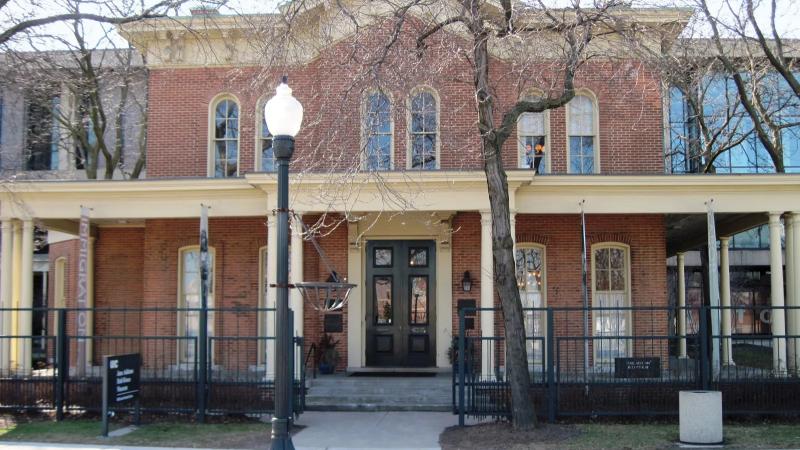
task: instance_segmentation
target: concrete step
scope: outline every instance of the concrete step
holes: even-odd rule
[[[425,404],[403,405],[397,405],[381,403],[349,403],[323,404],[319,405],[306,402],[306,410],[311,411],[414,411],[437,412],[451,412],[453,407],[449,404],[447,405],[433,404],[429,405]]]
[[[420,377],[377,377],[365,376],[351,377],[332,375],[309,380],[309,389],[306,395],[306,406],[308,410],[353,411],[447,411],[452,410],[451,381],[450,376]]]

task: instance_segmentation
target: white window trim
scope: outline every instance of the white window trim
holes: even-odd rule
[[[591,100],[593,105],[594,148],[594,169],[593,174],[597,174],[601,173],[600,148],[599,103],[596,95],[591,90],[584,88],[576,89],[575,97],[581,96],[585,96]],[[572,174],[576,174],[571,169],[571,150],[570,139],[571,135],[570,122],[570,110],[569,103],[565,104],[566,134],[566,159],[567,173]]]
[[[264,107],[269,98],[266,94],[256,102],[255,120],[254,153],[254,167],[256,172],[263,172],[262,163],[262,150],[261,146],[262,140],[262,125],[264,113]]]
[[[177,302],[178,308],[185,308],[183,301],[184,296],[183,287],[183,256],[185,252],[200,249],[200,245],[189,245],[178,249],[177,279],[178,283],[177,292]],[[216,278],[217,272],[216,267],[217,261],[215,248],[210,246],[208,248],[209,253],[212,257],[213,263],[211,267],[211,273],[214,278],[211,284],[211,289],[208,295],[214,297],[214,303],[211,308],[216,308]],[[195,364],[183,360],[181,353],[181,348],[185,340],[180,339],[176,349],[176,360],[180,369],[187,369],[193,367]],[[178,337],[183,337],[185,332],[183,325],[184,322],[183,317],[185,312],[179,311],[177,315],[177,323],[176,328]],[[212,329],[212,334],[215,329],[215,323],[211,315],[207,325]],[[214,361],[214,351],[210,349],[211,360],[212,366]]]
[[[378,93],[385,95],[389,101],[389,109],[390,131],[391,140],[390,147],[390,162],[389,171],[394,170],[395,164],[395,123],[394,110],[395,100],[391,92],[378,89],[370,89],[365,92],[361,102],[360,125],[361,132],[360,141],[360,166],[361,170],[368,170],[366,166],[367,156],[366,148],[367,140],[367,131],[365,125],[365,121],[367,110],[369,96],[373,94]]]
[[[514,258],[516,263],[516,250],[533,249],[539,249],[541,252],[542,263],[541,274],[542,286],[540,290],[542,297],[542,308],[547,308],[548,304],[547,297],[547,257],[546,246],[542,244],[529,242],[524,242],[520,243],[516,243],[514,249]],[[547,326],[547,315],[546,311],[542,311],[539,318],[540,324],[541,336],[544,340],[540,341],[542,348],[542,353],[546,362],[547,356],[547,345],[546,345],[548,333]],[[534,361],[534,366],[541,369],[541,365]]]
[[[596,264],[595,251],[599,249],[606,249],[615,248],[625,250],[625,270],[626,274],[625,283],[625,297],[623,306],[627,308],[631,307],[631,292],[632,288],[631,279],[631,257],[630,246],[626,244],[618,242],[607,241],[592,244],[590,248],[591,256],[591,283],[590,287],[592,298],[592,307],[597,309],[596,290]],[[626,319],[628,324],[627,335],[634,335],[632,315],[632,310],[626,310]],[[633,353],[633,343],[631,339],[625,339],[626,351],[630,357]],[[597,345],[592,345],[593,351],[593,366],[597,366]],[[592,316],[591,323],[591,337],[595,336],[594,316]],[[593,339],[593,344],[597,343]]]
[[[242,124],[242,110],[241,103],[237,97],[231,93],[226,93],[217,94],[209,103],[208,115],[207,152],[207,176],[211,178],[215,178],[215,129],[216,107],[221,102],[227,100],[233,101],[237,106],[239,114],[238,119],[237,156],[237,169],[235,177],[241,176],[241,156],[242,150],[241,146]],[[232,177],[222,177],[225,178],[234,178]]]
[[[550,109],[540,112],[544,115],[545,161],[546,174],[552,173],[551,158],[550,125]],[[538,114],[536,113],[522,113],[517,120],[517,135],[516,150],[518,158],[517,159],[517,169],[523,168],[523,159],[522,152],[520,147],[522,135],[519,125],[519,122],[523,114]],[[537,89],[531,89],[524,92],[520,99],[521,100],[533,97],[544,97],[544,92]]]
[[[406,170],[441,170],[441,156],[440,152],[442,139],[441,132],[441,100],[437,90],[430,86],[426,85],[421,85],[412,89],[407,98],[407,106],[406,143]],[[411,128],[412,118],[412,109],[411,109],[413,97],[422,92],[427,92],[434,96],[436,103],[436,116],[437,120],[436,127],[436,146],[435,150],[436,160],[436,164],[434,169],[416,169],[412,167],[412,160],[413,148]]]

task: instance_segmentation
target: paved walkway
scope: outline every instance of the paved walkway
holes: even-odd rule
[[[418,450],[439,449],[438,439],[441,432],[447,427],[457,424],[458,416],[444,412],[305,412],[296,423],[306,427],[293,436],[293,442],[297,450],[336,450],[355,449],[359,450],[378,449],[413,449]],[[187,449],[98,445],[52,444],[26,443],[0,443],[0,450],[60,450],[71,449],[94,450],[189,450]]]
[[[367,449],[439,449],[439,435],[445,428],[457,424],[458,416],[445,412],[305,412],[296,423],[308,427],[295,435],[293,441],[296,447],[310,450]]]

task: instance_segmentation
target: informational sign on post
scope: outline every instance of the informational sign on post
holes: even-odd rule
[[[104,437],[108,437],[108,421],[112,408],[121,404],[135,402],[135,422],[139,424],[140,412],[139,396],[140,388],[141,356],[138,353],[103,357],[103,379],[102,414],[103,418],[102,433]]]

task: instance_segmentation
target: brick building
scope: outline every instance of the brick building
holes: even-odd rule
[[[317,343],[326,327],[338,344],[338,369],[354,371],[375,367],[451,367],[448,352],[458,328],[458,306],[493,307],[497,302],[492,273],[490,206],[481,161],[470,71],[448,47],[461,37],[440,32],[420,61],[394,60],[403,77],[390,77],[380,86],[357,80],[357,67],[346,57],[370,39],[368,32],[299,51],[291,65],[264,66],[245,22],[235,17],[205,15],[125,25],[121,34],[144,53],[148,71],[147,179],[138,181],[40,181],[15,183],[12,194],[0,193],[3,228],[3,280],[17,279],[30,258],[23,251],[33,221],[52,231],[76,234],[82,206],[90,208],[90,304],[96,308],[141,308],[135,317],[101,315],[91,318],[90,333],[99,336],[127,332],[150,336],[195,336],[199,325],[191,311],[177,310],[156,317],[158,308],[195,308],[198,304],[198,230],[201,205],[210,206],[210,246],[213,255],[211,304],[215,308],[272,307],[275,301],[269,285],[274,279],[276,178],[268,133],[261,112],[280,74],[288,73],[291,87],[306,109],[306,121],[297,141],[289,202],[294,213],[291,252],[291,281],[325,281],[330,276],[328,266],[311,240],[313,236],[339,275],[356,285],[344,310],[328,319],[292,293],[295,333]],[[589,307],[667,307],[667,257],[703,243],[708,200],[713,199],[719,235],[728,236],[768,220],[774,231],[785,211],[800,221],[800,179],[798,175],[682,176],[664,174],[665,100],[661,80],[635,60],[620,58],[587,61],[576,76],[577,96],[564,108],[523,116],[504,150],[518,266],[518,282],[525,307],[582,307],[582,209],[586,216]],[[670,333],[667,311],[635,312],[621,310],[591,313],[589,331],[594,337]],[[78,242],[67,240],[50,245],[50,298],[53,306],[75,306]],[[219,343],[212,351],[213,366],[230,370],[256,366],[270,373],[271,342]],[[259,315],[243,317],[220,311],[209,322],[210,335],[271,336],[275,324]],[[620,339],[605,346],[593,344],[590,362],[599,369],[612,365],[615,357],[653,354]],[[194,361],[195,349],[178,341],[144,359],[151,367],[179,367]],[[514,67],[497,55],[496,91],[502,103],[538,93],[500,76]],[[686,23],[689,14],[682,10],[649,10],[640,17],[649,24]],[[475,316],[474,328],[486,336],[498,335],[503,319],[488,309]],[[3,284],[3,305],[30,305],[21,291]],[[8,350],[3,365],[31,369],[19,352]],[[532,170],[528,146],[545,148],[540,170]],[[580,334],[582,322],[563,320],[555,328]],[[489,372],[503,361],[483,352],[482,370]],[[83,363],[95,366],[103,350],[97,347]],[[539,331],[541,316],[531,313],[528,325]],[[798,280],[800,264],[787,262],[788,272]],[[532,361],[542,350],[531,343]],[[371,33],[387,32],[377,24]]]

